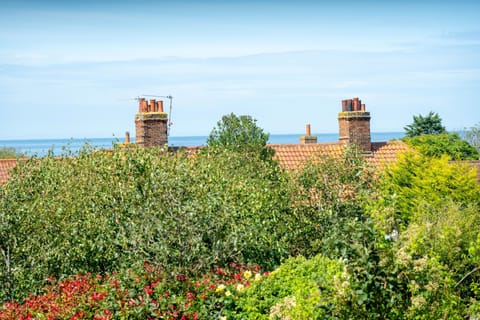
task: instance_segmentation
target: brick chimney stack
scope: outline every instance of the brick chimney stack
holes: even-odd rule
[[[353,144],[359,147],[364,153],[371,153],[370,115],[370,113],[366,111],[365,104],[362,104],[360,99],[358,97],[352,99],[342,100],[342,112],[338,113],[339,129],[339,140],[347,144]]]
[[[150,104],[143,98],[139,98],[139,110],[135,117],[136,133],[136,143],[141,146],[146,147],[152,147],[157,146],[161,147],[168,145],[167,126],[168,118],[167,113],[163,112],[163,101],[157,101],[154,99],[150,99]]]
[[[306,135],[304,136],[300,136],[300,144],[316,144],[317,142],[317,136],[312,136],[311,133],[311,129],[310,124],[307,124],[306,127]]]

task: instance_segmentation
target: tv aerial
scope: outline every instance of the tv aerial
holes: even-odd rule
[[[171,122],[172,116],[172,106],[173,96],[171,95],[165,95],[167,96],[159,95],[152,95],[144,94],[141,96],[150,97],[165,98],[169,99],[169,110],[168,117],[167,132],[167,136],[169,136],[170,131],[170,127],[174,124]],[[135,98],[138,100],[141,98],[139,97]]]

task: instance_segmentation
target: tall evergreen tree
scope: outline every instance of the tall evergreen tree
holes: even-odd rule
[[[438,134],[447,133],[446,129],[442,124],[442,120],[437,113],[431,111],[425,116],[420,115],[416,116],[413,116],[413,123],[404,127],[407,137],[414,137],[426,134]]]

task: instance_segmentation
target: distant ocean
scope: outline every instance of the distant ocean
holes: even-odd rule
[[[41,139],[19,140],[0,140],[0,147],[15,148],[16,151],[24,153],[28,156],[42,157],[46,155],[51,151],[54,155],[59,156],[68,152],[76,152],[82,148],[86,143],[97,149],[105,149],[112,148],[113,144],[125,142],[123,139],[111,138],[81,138],[73,138],[71,139]],[[172,136],[169,139],[169,146],[200,146],[205,145],[208,136],[182,136],[178,137]],[[282,144],[299,143],[299,137],[303,134],[270,134],[269,143],[276,144]],[[372,132],[372,141],[388,141],[392,139],[398,139],[404,136],[404,132]],[[315,134],[318,138],[318,142],[333,142],[338,141],[338,134]]]

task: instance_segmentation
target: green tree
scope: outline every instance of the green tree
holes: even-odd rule
[[[264,159],[270,159],[273,155],[273,150],[266,147],[269,136],[269,134],[264,132],[262,128],[258,127],[255,119],[247,115],[238,116],[233,113],[228,115],[224,115],[211,132],[207,140],[207,146],[217,147],[220,146],[231,150],[245,152],[259,152]]]
[[[443,133],[441,134],[428,134],[402,139],[408,144],[412,146],[425,156],[439,158],[444,155],[449,156],[451,160],[475,160],[479,158],[478,150],[465,140],[464,140],[456,133]]]
[[[413,116],[413,123],[404,127],[407,137],[413,137],[426,134],[439,134],[447,132],[445,128],[442,124],[442,120],[437,113],[431,111],[425,116],[420,115],[416,116]]]
[[[480,123],[477,123],[476,125],[465,131],[465,138],[472,146],[476,148],[479,153],[480,153]]]
[[[0,148],[0,159],[8,159],[25,157],[25,154],[22,153],[17,151],[15,148],[9,147],[4,147]]]

